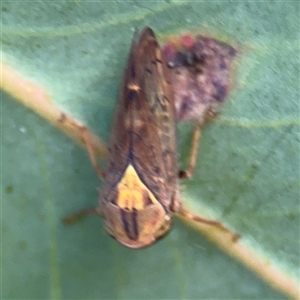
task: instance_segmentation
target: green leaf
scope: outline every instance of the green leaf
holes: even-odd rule
[[[236,68],[235,83],[220,116],[203,130],[197,166],[194,176],[182,184],[182,201],[195,212],[224,222],[241,235],[241,242],[277,268],[295,278],[299,275],[299,36],[299,2],[162,2],[127,1],[93,2],[2,2],[2,61],[45,89],[60,108],[86,124],[107,141],[109,135],[115,103],[134,29],[150,25],[160,37],[179,34],[186,31],[208,34],[237,46],[240,54]],[[176,219],[171,233],[151,248],[135,251],[120,246],[106,234],[98,217],[90,217],[71,227],[64,226],[60,218],[83,207],[96,205],[100,183],[91,166],[85,151],[59,131],[25,107],[17,103],[6,93],[1,97],[2,203],[2,299],[241,299],[280,299],[287,297],[276,291],[234,259],[226,255],[196,231]],[[187,166],[191,137],[191,125],[179,125],[180,162],[182,167]]]

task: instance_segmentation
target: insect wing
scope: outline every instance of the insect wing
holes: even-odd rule
[[[169,208],[177,190],[177,170],[174,104],[173,95],[166,65],[162,59],[161,52],[153,32],[150,28],[145,28],[140,35],[133,43],[125,73],[114,122],[109,151],[109,159],[106,179],[100,203],[103,207],[108,231],[122,243],[133,248],[138,248],[153,243],[156,238],[167,231],[170,223]]]

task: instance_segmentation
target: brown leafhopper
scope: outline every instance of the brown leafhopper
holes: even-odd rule
[[[223,230],[227,230],[221,223],[201,218],[190,213],[183,209],[179,196],[178,173],[183,177],[188,177],[194,168],[200,132],[200,126],[196,127],[191,153],[190,166],[187,172],[178,172],[176,130],[176,120],[174,98],[169,70],[154,34],[150,28],[145,28],[133,41],[119,95],[110,142],[108,150],[109,154],[104,186],[99,199],[99,208],[87,209],[64,219],[69,223],[78,217],[90,213],[98,213],[103,215],[105,220],[105,227],[108,233],[122,244],[130,248],[141,248],[152,244],[167,233],[170,228],[173,214],[179,214],[186,218],[216,226]],[[91,160],[97,170],[95,157]]]

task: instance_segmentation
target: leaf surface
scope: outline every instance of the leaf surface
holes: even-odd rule
[[[192,179],[181,183],[182,202],[193,211],[205,216],[222,221],[242,236],[242,241],[258,255],[290,276],[299,279],[299,2],[164,2],[123,1],[97,2],[61,2],[2,2],[2,61],[19,72],[27,79],[43,87],[57,106],[90,127],[106,141],[109,136],[115,103],[134,29],[150,25],[162,40],[170,34],[174,35],[189,31],[208,34],[237,46],[240,55],[236,65],[234,84],[220,116],[204,128],[196,170]],[[97,204],[99,182],[83,149],[27,108],[17,103],[4,92],[1,99],[2,157],[2,216],[3,298],[8,299],[217,299],[280,299],[287,297],[276,291],[234,259],[225,254],[196,231],[176,219],[172,233],[151,248],[135,252],[119,245],[106,234],[98,217],[90,217],[71,227],[64,226],[60,220],[63,216],[80,208]],[[180,164],[183,168],[187,165],[192,131],[190,125],[180,124],[179,129]]]

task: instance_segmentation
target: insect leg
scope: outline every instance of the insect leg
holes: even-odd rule
[[[180,170],[178,176],[182,179],[186,179],[191,177],[194,171],[194,170],[196,163],[197,155],[199,147],[199,143],[201,136],[201,128],[205,123],[210,121],[214,119],[219,113],[216,109],[211,107],[212,108],[209,108],[203,120],[199,121],[196,125],[194,129],[191,148],[189,164],[188,168],[185,170]]]
[[[179,207],[177,211],[175,213],[180,216],[187,220],[196,221],[194,222],[205,224],[216,227],[217,228],[232,235],[232,240],[233,242],[237,241],[240,237],[240,235],[235,233],[231,231],[220,222],[204,218],[201,217],[193,214],[181,207]]]
[[[68,225],[70,225],[76,222],[89,215],[100,214],[101,214],[101,212],[98,207],[90,207],[82,209],[77,212],[73,214],[71,214],[63,218],[63,222]]]
[[[201,134],[201,124],[198,123],[195,127],[194,129],[192,141],[191,150],[190,154],[189,165],[187,169],[185,170],[180,170],[179,173],[179,178],[183,179],[190,178],[192,175],[193,174],[196,163],[197,156]]]

